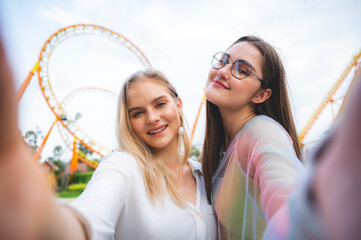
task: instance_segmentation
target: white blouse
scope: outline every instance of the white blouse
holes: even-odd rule
[[[213,207],[209,205],[206,196],[204,181],[202,176],[200,163],[189,159],[192,172],[197,184],[197,189],[196,206],[188,203],[186,207],[182,209],[176,205],[169,194],[165,194],[164,199],[155,204],[149,198],[145,187],[142,173],[136,161],[132,155],[124,152],[114,152],[103,158],[84,191],[71,205],[76,210],[86,218],[90,226],[92,238],[96,240],[111,239],[140,239],[179,239],[183,240],[187,239],[208,240],[216,239],[216,222]]]

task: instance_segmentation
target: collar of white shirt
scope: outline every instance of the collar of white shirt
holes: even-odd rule
[[[193,175],[197,174],[202,175],[202,170],[201,163],[192,159],[188,159],[188,162],[191,168],[192,172]]]

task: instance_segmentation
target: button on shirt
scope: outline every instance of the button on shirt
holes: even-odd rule
[[[163,199],[153,203],[148,196],[144,183],[142,174],[134,157],[128,153],[120,152],[116,152],[107,156],[101,161],[92,178],[84,191],[71,205],[78,212],[87,220],[91,230],[92,239],[130,239],[134,240],[149,239],[174,239],[186,240],[190,239],[203,240],[209,240],[216,239],[216,222],[214,212],[212,206],[208,204],[201,169],[201,164],[190,159],[188,161],[197,184],[197,191],[196,204],[194,205],[187,202],[185,207],[181,208],[177,206],[169,194],[165,194]]]

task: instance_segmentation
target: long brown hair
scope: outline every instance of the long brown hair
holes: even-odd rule
[[[165,189],[166,188],[173,199],[178,206],[182,207],[184,204],[177,189],[176,180],[161,160],[156,158],[153,153],[153,150],[142,141],[135,132],[132,127],[128,110],[127,96],[128,90],[131,86],[146,79],[153,79],[168,89],[171,96],[177,101],[178,95],[177,91],[164,75],[159,71],[152,69],[148,69],[136,72],[129,77],[123,85],[119,95],[117,111],[116,130],[116,134],[118,142],[118,150],[130,153],[136,160],[143,174],[144,183],[148,194],[152,201],[161,200]],[[178,135],[178,151],[182,156],[182,160],[179,164],[182,166],[187,163],[188,158],[190,154],[190,143],[187,131],[187,125],[182,111],[181,110],[180,119],[180,124],[184,129],[183,135]]]
[[[292,114],[288,96],[287,84],[285,72],[282,62],[275,49],[269,44],[260,38],[253,36],[244,36],[233,43],[230,47],[240,42],[248,42],[255,46],[262,54],[262,68],[263,80],[260,87],[265,89],[270,88],[272,92],[271,96],[266,101],[255,106],[255,114],[260,115],[267,115],[283,126],[290,136],[293,142],[294,149],[298,158],[301,159],[301,151]],[[203,173],[208,197],[209,201],[212,187],[212,176],[214,175],[220,160],[219,156],[222,148],[225,148],[225,135],[222,118],[219,110],[217,106],[207,100],[206,107],[206,123],[205,138],[202,151],[203,167]]]

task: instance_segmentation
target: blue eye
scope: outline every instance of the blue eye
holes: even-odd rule
[[[132,117],[135,118],[137,118],[141,116],[142,112],[138,111],[138,112],[133,113]]]
[[[161,103],[157,103],[156,107],[157,105],[157,107],[161,107],[165,105],[167,103],[163,102],[159,102]]]

